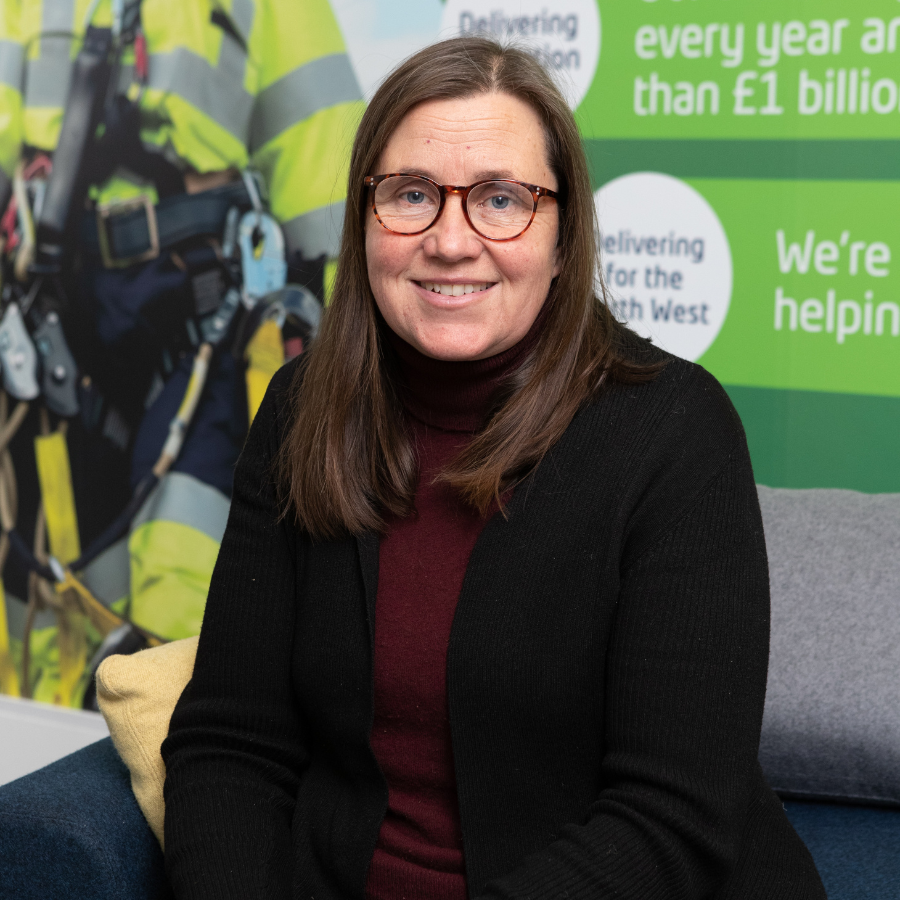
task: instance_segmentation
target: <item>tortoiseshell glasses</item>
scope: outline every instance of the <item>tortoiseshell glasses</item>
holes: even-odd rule
[[[403,235],[418,235],[434,225],[443,211],[447,194],[460,194],[465,219],[474,231],[490,241],[507,241],[520,237],[534,221],[540,197],[559,198],[558,192],[540,186],[512,180],[498,179],[480,181],[468,186],[442,185],[422,175],[396,173],[365,177],[364,184],[370,188],[373,212],[380,224],[389,231]]]

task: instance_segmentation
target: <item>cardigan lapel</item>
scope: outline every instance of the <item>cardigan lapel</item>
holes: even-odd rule
[[[374,633],[375,613],[378,579],[380,536],[372,531],[356,537],[364,588],[370,641],[370,646],[374,647]]]

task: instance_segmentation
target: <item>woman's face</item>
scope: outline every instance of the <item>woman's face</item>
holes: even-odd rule
[[[558,211],[556,201],[541,197],[533,224],[518,239],[500,243],[481,237],[466,223],[459,194],[448,194],[443,212],[431,228],[419,235],[397,235],[386,230],[368,209],[366,225],[366,248],[369,280],[378,307],[390,327],[407,342],[430,357],[446,360],[476,360],[493,356],[516,344],[529,330],[546,299],[552,279],[558,274]],[[506,94],[485,94],[463,99],[426,102],[411,110],[392,135],[371,174],[408,173],[424,175],[443,185],[468,185],[487,178],[513,179],[556,190],[558,185],[548,165],[543,130],[536,113],[523,101]],[[475,286],[475,291],[454,297],[448,286]],[[444,293],[435,292],[434,286],[442,286]]]

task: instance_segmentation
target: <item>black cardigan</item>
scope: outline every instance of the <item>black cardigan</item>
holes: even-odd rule
[[[642,386],[614,386],[580,412],[534,474],[515,490],[507,512],[488,521],[471,556],[452,629],[447,664],[449,709],[470,898],[721,898],[775,900],[825,897],[811,859],[761,775],[757,759],[768,655],[768,577],[762,526],[748,452],[739,419],[718,382],[696,365],[673,359],[655,380]],[[387,788],[368,742],[373,718],[372,628],[378,573],[378,537],[314,543],[277,514],[271,464],[289,419],[292,364],[274,377],[237,467],[230,518],[212,581],[193,678],[175,710],[164,749],[166,867],[178,900],[363,899],[366,874],[387,804]]]

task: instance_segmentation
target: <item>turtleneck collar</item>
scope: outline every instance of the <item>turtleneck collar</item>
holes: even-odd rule
[[[473,433],[483,425],[498,389],[507,377],[517,370],[535,345],[548,309],[545,303],[528,333],[514,346],[492,357],[471,361],[445,361],[428,357],[406,342],[385,325],[384,334],[395,351],[400,375],[400,396],[409,414],[425,424],[445,431]]]

